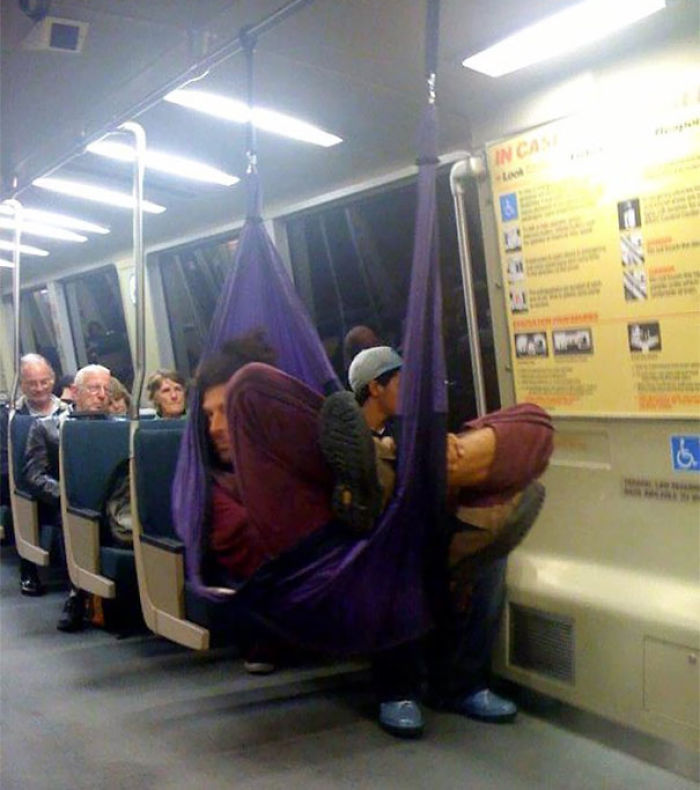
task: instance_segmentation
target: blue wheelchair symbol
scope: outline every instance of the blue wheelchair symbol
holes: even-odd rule
[[[671,446],[672,466],[675,471],[683,471],[700,472],[700,435],[687,435],[683,436],[671,436]]]
[[[516,193],[509,193],[499,197],[500,203],[502,221],[510,221],[518,218],[518,206]]]

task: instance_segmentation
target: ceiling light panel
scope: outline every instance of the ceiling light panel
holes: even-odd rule
[[[50,225],[44,225],[33,222],[28,222],[23,220],[20,226],[22,234],[32,235],[52,239],[74,242],[83,242],[87,241],[87,237],[70,230]],[[16,224],[14,220],[4,217],[0,217],[0,228],[15,231]]]
[[[152,170],[187,179],[226,186],[232,186],[239,182],[239,178],[204,163],[194,160],[154,150],[148,149],[145,156],[145,165],[147,169]],[[123,162],[133,162],[135,155],[133,147],[126,144],[103,139],[88,145],[86,150],[95,154]]]
[[[256,128],[293,139],[326,147],[330,147],[342,143],[342,138],[327,132],[304,121],[275,111],[255,106],[252,111],[252,119]],[[164,96],[166,101],[226,120],[241,124],[248,123],[250,119],[250,110],[244,102],[208,92],[178,89]]]
[[[117,207],[133,210],[134,206],[133,195],[104,188],[96,185],[64,179],[49,177],[39,177],[32,182],[34,186],[61,194],[84,199]],[[144,212],[159,214],[164,212],[166,208],[158,204],[144,200],[142,206]]]
[[[48,251],[29,245],[20,244],[19,249],[22,254],[27,255],[40,256],[42,257],[50,255]],[[0,250],[4,250],[12,252],[15,250],[15,243],[0,239]]]
[[[100,225],[70,216],[27,207],[24,207],[22,212],[24,220],[30,220],[34,222],[87,233],[106,234],[111,233],[108,227]],[[14,211],[10,207],[0,204],[0,214],[13,215]]]
[[[633,23],[665,7],[665,0],[586,0],[531,25],[463,61],[463,66],[493,77],[499,77],[534,64],[572,51],[600,39],[625,26]]]

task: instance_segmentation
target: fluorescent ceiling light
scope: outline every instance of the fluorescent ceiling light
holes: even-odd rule
[[[66,241],[79,242],[83,242],[87,241],[87,237],[76,233],[72,231],[50,225],[43,225],[38,223],[22,221],[21,226],[21,233],[24,234]],[[14,231],[15,227],[15,220],[0,216],[0,228]]]
[[[45,250],[28,245],[23,245],[21,243],[19,249],[22,254],[38,256],[48,256],[49,252]],[[14,243],[0,239],[0,250],[14,251],[15,247]]]
[[[149,149],[145,156],[145,166],[149,169],[197,181],[217,184],[225,186],[231,186],[239,182],[239,178],[206,164],[193,160]],[[88,145],[86,150],[92,153],[123,162],[133,162],[135,154],[134,148],[126,144],[101,139]]]
[[[342,138],[324,131],[306,122],[278,112],[254,106],[252,116],[255,127],[279,135],[325,147],[330,147],[342,142]],[[220,118],[238,123],[248,123],[250,119],[249,107],[243,102],[215,94],[200,91],[176,89],[165,96],[165,100],[186,107]]]
[[[46,224],[88,233],[107,234],[110,232],[109,228],[90,222],[69,216],[32,208],[24,207],[22,214],[24,219]],[[8,206],[0,204],[0,214],[14,215],[14,211]]]
[[[492,46],[464,60],[462,65],[495,78],[530,65],[571,51],[602,38],[619,29],[664,8],[666,0],[585,0],[540,21],[506,38]]]
[[[51,177],[40,177],[31,182],[37,187],[62,194],[123,208],[134,209],[134,201],[131,194],[123,193],[86,183]],[[144,200],[142,206],[144,212],[153,213],[162,213],[167,209],[163,206]]]
[[[15,265],[11,262],[4,259],[0,259],[0,268],[6,268],[13,269]]]

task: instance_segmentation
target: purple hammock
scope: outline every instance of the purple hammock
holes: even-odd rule
[[[305,538],[287,552],[265,563],[225,604],[227,615],[251,617],[293,642],[337,653],[374,652],[420,636],[431,626],[426,560],[431,556],[445,485],[446,376],[441,334],[441,304],[436,207],[437,126],[435,105],[428,105],[420,128],[418,198],[408,315],[403,343],[404,359],[399,406],[397,485],[392,500],[373,530],[364,538],[350,538],[332,523]],[[227,340],[261,326],[277,354],[277,367],[324,395],[340,387],[317,333],[260,218],[259,187],[256,174],[248,176],[249,211],[230,273],[219,300],[202,356],[212,355]],[[205,535],[204,516],[208,499],[208,476],[201,443],[205,428],[197,394],[191,402],[173,486],[173,514],[176,531],[184,543],[189,582],[198,594],[214,602],[222,598],[205,586],[201,569]]]

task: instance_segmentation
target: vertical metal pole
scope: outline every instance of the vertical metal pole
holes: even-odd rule
[[[7,199],[2,203],[13,209],[14,215],[13,280],[13,299],[14,341],[13,345],[14,375],[11,393],[11,407],[13,408],[18,396],[20,373],[20,259],[20,248],[23,214],[23,206],[17,199]]]
[[[473,379],[477,411],[477,416],[483,416],[487,412],[483,373],[483,367],[479,337],[479,329],[474,292],[470,253],[469,248],[469,236],[466,215],[464,181],[471,176],[468,161],[462,160],[454,164],[450,173],[450,185],[454,202],[460,260],[463,280],[465,307],[469,337]]]
[[[133,255],[136,284],[135,327],[135,370],[130,411],[130,419],[138,419],[144,378],[145,356],[145,264],[143,252],[143,186],[145,165],[146,139],[145,131],[140,124],[129,121],[119,126],[119,130],[131,133],[134,137],[134,147],[135,155],[133,169],[133,185],[132,192],[134,201],[133,216]]]

